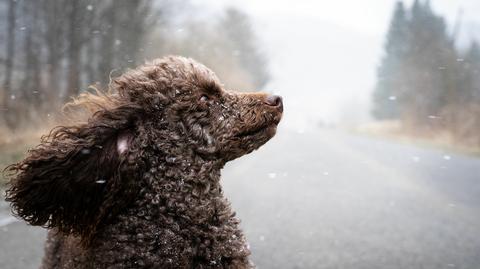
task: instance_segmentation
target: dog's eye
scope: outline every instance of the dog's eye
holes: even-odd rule
[[[203,95],[200,97],[200,101],[203,102],[205,102],[209,100],[209,97],[207,95]]]

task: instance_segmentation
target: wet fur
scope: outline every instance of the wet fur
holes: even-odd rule
[[[252,94],[228,92],[208,68],[190,59],[179,57],[165,57],[129,71],[113,81],[107,93],[84,93],[66,107],[74,110],[83,109],[91,114],[87,122],[57,127],[42,139],[41,144],[30,151],[24,160],[7,168],[11,178],[6,200],[10,202],[14,213],[31,224],[50,228],[42,268],[251,268],[248,246],[229,202],[224,198],[220,183],[220,171],[226,162],[253,151],[272,138],[282,115],[281,109],[264,104],[266,95],[261,93]]]

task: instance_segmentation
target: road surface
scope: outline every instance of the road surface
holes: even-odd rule
[[[346,134],[338,131],[318,129],[310,132],[298,132],[283,130],[270,142],[258,151],[228,164],[223,173],[223,183],[225,191],[243,221],[242,225],[249,240],[253,254],[252,258],[258,268],[294,268],[387,269],[392,268],[439,269],[443,268],[480,269],[480,159],[397,143],[390,141]],[[42,229],[29,227],[9,217],[4,204],[0,204],[0,268],[37,268],[42,255],[42,244],[46,234]]]

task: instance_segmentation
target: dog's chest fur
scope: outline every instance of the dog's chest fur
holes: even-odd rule
[[[112,223],[107,224],[100,228],[91,246],[85,251],[73,250],[72,246],[76,239],[70,236],[64,238],[60,237],[52,240],[66,241],[60,244],[67,251],[80,253],[73,261],[64,261],[59,263],[74,268],[76,262],[80,265],[91,264],[96,268],[102,268],[105,264],[112,268],[248,268],[248,257],[250,252],[244,236],[239,227],[239,222],[223,194],[219,183],[220,171],[209,167],[200,167],[192,170],[178,169],[182,166],[171,166],[175,173],[170,173],[162,164],[162,168],[156,167],[145,174],[138,195],[133,204],[114,219]],[[181,174],[178,170],[185,170]],[[205,180],[198,180],[201,176]]]

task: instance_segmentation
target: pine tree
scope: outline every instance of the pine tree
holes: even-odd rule
[[[396,3],[395,9],[388,32],[385,45],[385,54],[379,67],[377,72],[378,80],[374,93],[374,104],[373,115],[379,119],[391,119],[398,118],[399,114],[399,109],[397,99],[397,95],[402,91],[404,78],[403,73],[403,61],[406,54],[407,48],[408,23],[406,13],[403,3],[400,1]]]
[[[457,69],[456,86],[455,91],[451,93],[446,107],[443,114],[445,126],[443,130],[446,130],[455,137],[457,141],[469,147],[480,147],[480,141],[479,133],[480,129],[480,47],[474,40],[467,52],[463,54],[463,58],[457,61]]]
[[[401,114],[402,120],[410,125],[414,125],[418,127],[428,124],[432,116],[438,116],[446,105],[449,97],[455,91],[457,70],[455,65],[456,53],[453,42],[447,32],[447,28],[443,18],[435,14],[432,10],[428,1],[423,4],[415,0],[410,13],[408,42],[409,44],[406,59],[406,70],[406,87],[400,98],[401,102]]]
[[[480,104],[480,45],[474,40],[467,52],[464,60],[465,62],[463,72],[464,78],[463,82],[464,90],[462,99],[466,102],[474,102]]]

